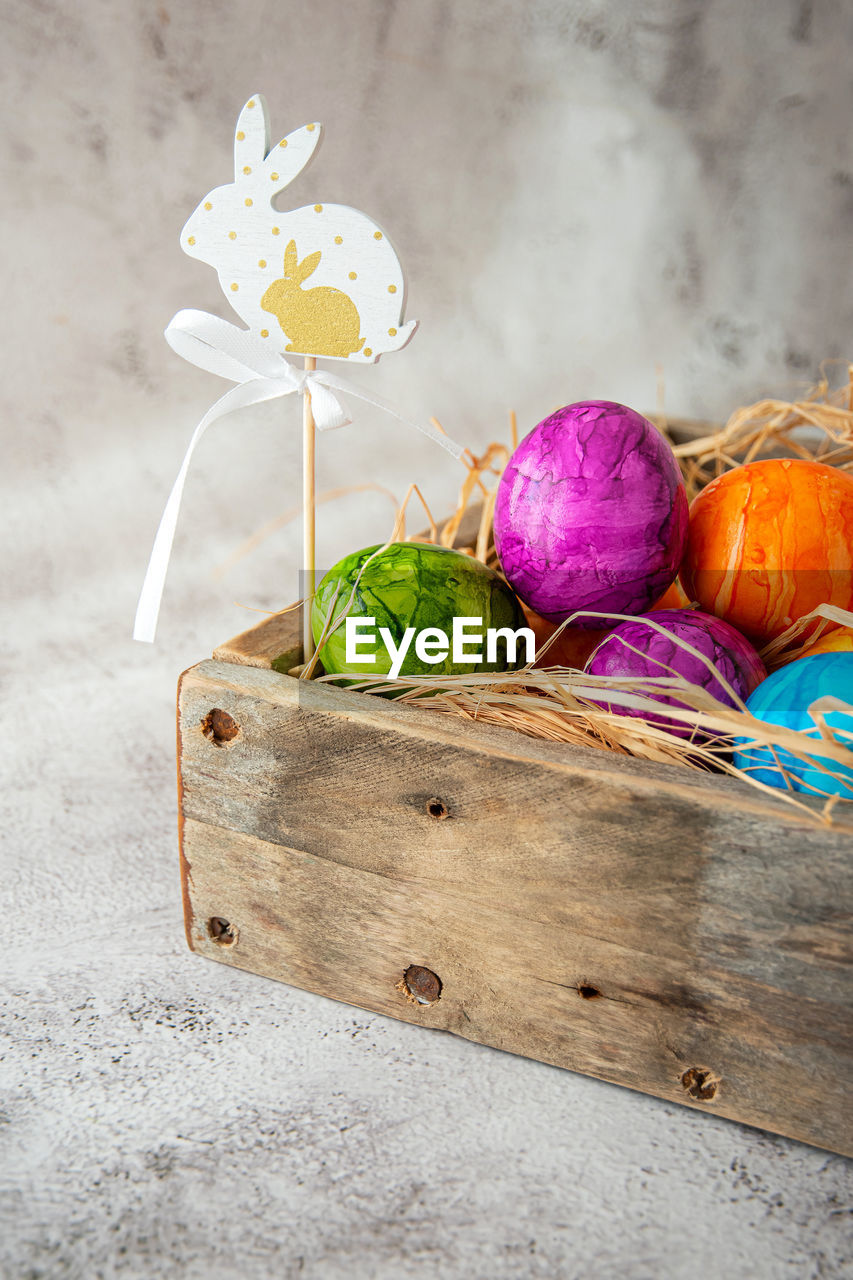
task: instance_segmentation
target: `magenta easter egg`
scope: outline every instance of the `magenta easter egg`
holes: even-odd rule
[[[525,603],[551,621],[560,622],[577,610],[634,614],[647,610],[674,581],[684,552],[688,522],[688,505],[683,482],[671,448],[651,422],[629,408],[613,402],[597,400],[567,405],[542,422],[520,443],[510,459],[498,486],[494,518],[495,544],[506,579]],[[607,620],[588,619],[578,625],[607,627]]]
[[[696,610],[675,609],[656,611],[617,625],[590,656],[585,669],[591,675],[646,678],[677,675],[706,690],[719,701],[729,706],[736,705],[720,678],[744,701],[766,677],[766,669],[755,648],[741,633],[720,618]],[[657,723],[682,736],[689,736],[690,730],[678,721],[662,716]],[[683,701],[666,693],[648,694],[663,705],[684,706]],[[613,703],[611,709],[621,714],[640,716],[646,713]],[[686,650],[679,641],[688,644],[700,657]]]

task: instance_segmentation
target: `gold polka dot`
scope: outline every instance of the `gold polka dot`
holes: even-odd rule
[[[354,271],[350,271],[349,274],[349,279],[354,280],[357,278],[357,273]]]
[[[205,210],[209,211],[213,208],[211,202],[207,201],[206,203],[205,201],[204,206],[203,206]]]
[[[368,348],[364,348],[364,355],[366,356],[370,356],[373,354],[371,348],[367,347]]]
[[[236,137],[237,141],[245,141],[245,133],[241,130],[236,133]]]
[[[316,124],[312,123],[306,126],[306,127],[309,132],[313,132],[316,128]]]
[[[258,266],[261,268],[265,268],[267,265],[267,261],[264,259],[260,259],[258,262]]]
[[[342,237],[337,235],[334,239],[335,244],[339,245],[343,243]]]
[[[252,198],[246,198],[245,201],[245,206],[248,207],[252,207],[253,203],[253,202]]]
[[[324,207],[320,204],[316,204],[314,207],[314,211],[317,212],[322,212],[323,208]]]
[[[189,236],[187,242],[190,246],[195,245],[197,239],[193,236]]]
[[[280,141],[279,146],[281,148],[286,148],[288,144],[288,143],[287,139],[284,139]]]
[[[388,292],[392,294],[396,293],[397,289],[398,288],[394,285],[389,285],[388,288]]]
[[[397,329],[392,327],[388,329],[388,332],[389,336],[396,336],[397,332]]]
[[[270,177],[272,181],[278,181],[279,179],[279,174],[276,172],[272,172],[274,173],[271,173]]]
[[[382,238],[382,232],[377,230],[374,234],[374,239],[379,240],[383,239]]]
[[[269,331],[266,329],[262,329],[260,332],[261,336],[265,338],[269,336]]]
[[[243,167],[243,171],[244,175],[248,175],[252,172],[251,168],[252,167],[247,165]]]
[[[276,235],[280,234],[280,228],[276,226],[275,225],[272,229],[272,235]]]
[[[253,99],[248,101],[247,106],[249,109],[254,108],[255,104],[255,100]]]
[[[232,230],[233,231],[229,231],[228,235],[229,239],[234,240],[236,239],[236,232]]]
[[[235,292],[238,291],[239,287],[237,283],[232,282],[230,286],[231,291]]]

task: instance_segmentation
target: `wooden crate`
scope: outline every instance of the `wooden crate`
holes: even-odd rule
[[[281,674],[301,659],[297,616],[268,619],[181,676],[178,701],[181,865],[187,942],[202,955],[371,1010],[584,1073],[836,1151],[853,1155],[850,903],[853,822],[819,827],[784,803],[737,782],[597,751],[549,743]]]

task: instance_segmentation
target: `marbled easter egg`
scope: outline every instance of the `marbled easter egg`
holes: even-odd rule
[[[814,738],[820,737],[820,730],[809,714],[809,706],[820,697],[830,695],[853,706],[853,652],[835,652],[804,657],[777,670],[761,684],[747,701],[747,708],[757,719],[769,724],[801,731]],[[793,789],[799,791],[837,795],[853,800],[853,750],[850,751],[850,766],[824,760],[836,777],[830,778],[816,766],[803,762],[786,749],[776,748],[775,760],[768,747],[748,747],[742,739],[733,762],[753,778],[772,787],[787,789],[783,768],[790,776]],[[826,712],[825,720],[829,730],[853,733],[853,712],[836,710]],[[850,747],[850,739],[843,740],[833,731],[833,736],[842,746]]]
[[[514,451],[499,483],[494,516],[495,545],[507,580],[525,603],[551,621],[562,621],[577,610],[639,614],[650,608],[675,579],[685,544],[688,508],[684,485],[672,450],[651,422],[624,405],[595,399],[569,405],[538,424]],[[585,619],[580,625],[605,628],[608,619]]]
[[[693,501],[682,579],[687,592],[706,611],[716,614],[761,643],[782,633],[789,625],[822,603],[853,609],[853,476],[832,467],[806,460],[777,459],[754,462],[729,471],[707,485]]]
[[[421,632],[434,627],[451,637],[454,617],[482,619],[482,629],[521,628],[526,625],[519,601],[501,577],[478,560],[455,551],[421,542],[392,543],[382,551],[375,545],[344,557],[320,581],[312,607],[312,631],[316,645],[320,642],[328,616],[341,619],[328,634],[320,654],[326,673],[381,677],[391,670],[391,655],[378,630],[385,626],[398,648],[408,628]],[[485,671],[502,671],[515,664],[510,662],[505,641],[498,640],[495,662],[486,661],[486,646],[467,645],[468,652],[483,652],[483,660],[476,663],[454,663],[452,651],[440,663],[419,660],[413,639],[400,668],[400,675],[470,674]],[[364,659],[347,663],[344,611],[351,618],[375,618],[375,642],[363,639],[358,644]],[[525,645],[519,644],[518,666],[525,661]]]
[[[586,671],[592,675],[647,678],[677,675],[706,690],[719,701],[729,706],[736,705],[720,678],[744,701],[767,675],[763,662],[750,642],[729,624],[711,615],[688,609],[657,610],[627,622],[620,622],[596,649],[586,664]],[[680,736],[689,737],[691,730],[673,718],[661,717],[657,722]],[[663,705],[684,706],[684,701],[664,692],[647,695]],[[613,704],[612,709],[626,715],[643,716],[643,712]],[[687,651],[680,642],[690,645],[701,657]]]

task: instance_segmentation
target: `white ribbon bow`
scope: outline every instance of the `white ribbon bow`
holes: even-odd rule
[[[250,332],[208,313],[190,309],[177,312],[164,333],[171,348],[190,363],[238,384],[215,402],[195,428],[165,507],[154,542],[136,613],[133,638],[144,642],[154,641],[159,612],[183,491],[192,456],[204,432],[216,420],[238,409],[290,394],[310,394],[312,411],[317,429],[323,431],[350,424],[351,419],[332,389],[360,398],[428,436],[459,460],[465,450],[430,424],[415,423],[403,417],[390,403],[325,370],[309,371],[299,369],[271,350]]]

